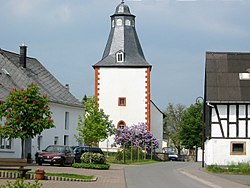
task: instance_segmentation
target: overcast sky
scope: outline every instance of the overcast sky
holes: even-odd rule
[[[203,96],[205,56],[206,51],[224,51],[250,52],[250,0],[125,0],[132,14],[136,15],[136,30],[147,61],[153,65],[151,73],[151,98],[160,109],[164,111],[169,103],[188,105],[193,104],[198,96]],[[19,53],[19,46],[24,42],[28,47],[28,56],[37,58],[61,83],[70,85],[70,90],[78,99],[82,99],[84,95],[94,95],[94,72],[92,65],[96,63],[101,59],[110,31],[110,17],[121,0],[0,0],[0,48],[10,51]]]

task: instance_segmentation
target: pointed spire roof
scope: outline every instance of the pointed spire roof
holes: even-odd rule
[[[145,58],[136,32],[135,25],[135,15],[131,14],[128,6],[122,1],[116,8],[114,13],[111,17],[111,29],[107,43],[101,60],[92,67],[122,67],[120,66],[127,67],[151,67],[151,65],[147,62]]]

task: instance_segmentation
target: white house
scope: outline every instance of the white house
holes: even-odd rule
[[[206,59],[205,82],[205,92],[204,96],[205,106],[206,142],[205,140],[205,165],[211,165],[215,164],[222,165],[227,165],[233,163],[246,162],[250,162],[250,71],[250,53],[222,52],[206,52]]]
[[[115,12],[111,17],[111,29],[107,43],[101,60],[93,66],[95,73],[95,95],[98,101],[100,108],[104,110],[105,113],[109,115],[115,126],[118,128],[126,126],[132,126],[133,124],[146,123],[148,131],[152,132],[154,136],[158,139],[161,147],[163,132],[163,115],[162,113],[151,100],[151,90],[150,83],[152,66],[146,61],[135,28],[135,16],[131,14],[128,6],[122,1],[116,8]],[[113,138],[110,138],[104,142],[100,143],[100,148],[105,148],[110,147],[113,142]]]
[[[39,135],[33,139],[26,142],[26,156],[30,153],[33,159],[36,152],[43,149],[50,144],[73,145],[79,145],[73,136],[77,133],[76,128],[78,124],[78,116],[83,114],[83,105],[69,91],[69,85],[63,86],[37,59],[29,57],[28,58],[26,53],[28,47],[24,46],[20,46],[20,54],[15,53],[0,49],[0,100],[4,101],[12,88],[22,89],[33,82],[37,83],[40,89],[41,94],[47,94],[49,99],[49,105],[52,112],[52,118],[54,121],[56,127],[54,128],[43,131],[41,135]],[[0,138],[0,157],[18,158],[21,157],[21,143],[20,139],[10,140]]]

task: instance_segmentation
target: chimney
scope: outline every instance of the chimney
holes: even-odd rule
[[[27,50],[27,46],[24,45],[26,44],[22,44],[20,47],[20,50],[19,61],[23,68],[26,68],[26,64]]]
[[[65,84],[65,88],[69,91],[69,84]]]

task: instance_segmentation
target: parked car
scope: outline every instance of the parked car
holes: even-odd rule
[[[37,154],[37,163],[40,165],[44,164],[42,163],[47,163],[51,165],[58,164],[62,165],[63,167],[65,164],[69,164],[71,165],[74,163],[75,157],[73,150],[68,146],[58,145],[49,145],[46,149],[41,152]]]
[[[81,159],[80,159],[82,154],[88,152],[96,153],[100,153],[100,154],[104,155],[103,151],[99,148],[97,147],[81,146],[78,147],[77,146],[74,150],[75,160],[76,163],[81,163]]]
[[[171,161],[177,161],[178,159],[178,155],[174,152],[168,152],[167,155],[168,155],[168,159]]]

